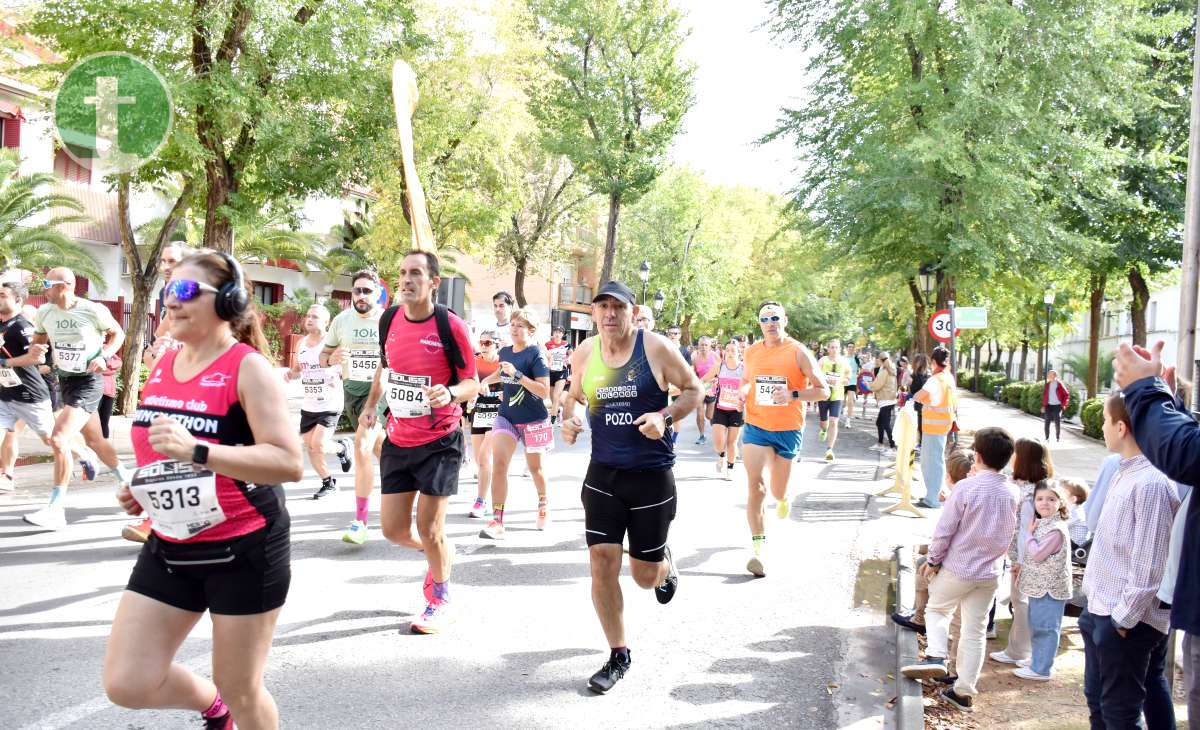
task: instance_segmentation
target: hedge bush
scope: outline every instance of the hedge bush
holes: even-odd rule
[[[1080,406],[1080,394],[1078,389],[1072,385],[1065,384],[1069,394],[1068,406],[1064,410],[1063,417],[1068,419],[1073,417],[1079,412]]]
[[[1022,390],[1020,407],[1027,413],[1034,415],[1041,415],[1041,402],[1043,391],[1043,383],[1027,383]]]
[[[1003,402],[1010,406],[1020,408],[1021,406],[1021,399],[1024,387],[1029,384],[1022,382],[1014,382],[1005,385],[1002,392],[1002,396]]]
[[[1007,382],[1007,378],[1003,372],[993,371],[982,371],[977,378],[972,379],[973,390],[986,398],[991,398],[995,385],[1002,385]]]
[[[1103,406],[1104,398],[1092,398],[1083,403],[1080,410],[1080,417],[1084,427],[1084,434],[1096,438],[1103,438],[1102,430],[1103,418]]]

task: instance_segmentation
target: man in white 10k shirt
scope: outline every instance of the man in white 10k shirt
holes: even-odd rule
[[[54,486],[48,506],[24,517],[26,522],[51,529],[59,529],[66,524],[63,497],[69,485],[71,469],[71,443],[80,432],[87,445],[121,482],[125,481],[124,470],[113,447],[103,436],[97,411],[103,392],[103,371],[107,366],[107,360],[119,352],[124,341],[124,332],[106,307],[75,295],[75,276],[69,269],[58,267],[48,271],[44,285],[48,302],[40,307],[35,318],[34,346],[50,344],[54,350],[54,368],[57,372],[63,408],[56,420],[51,438],[55,458]]]

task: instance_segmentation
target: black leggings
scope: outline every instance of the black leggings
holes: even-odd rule
[[[885,441],[885,435],[889,445],[894,448],[895,446],[893,435],[892,417],[895,409],[895,403],[888,405],[879,407],[876,423],[878,435],[878,442],[882,445]]]
[[[1045,438],[1048,440],[1050,436],[1050,426],[1053,421],[1056,432],[1056,438],[1061,440],[1061,421],[1063,409],[1062,405],[1051,405],[1047,404],[1045,408],[1044,415],[1044,428]]]
[[[114,396],[103,395],[99,403],[98,411],[102,432],[103,438],[110,439],[109,420],[112,414],[114,403]]]

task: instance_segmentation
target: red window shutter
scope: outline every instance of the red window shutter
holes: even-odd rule
[[[75,292],[74,292],[77,297],[88,298],[89,281],[86,277],[80,276],[76,276]]]
[[[19,149],[20,145],[21,119],[17,118],[5,118],[3,121],[3,147],[15,149]]]

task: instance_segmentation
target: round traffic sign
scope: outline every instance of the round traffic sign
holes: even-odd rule
[[[936,340],[943,343],[951,341],[951,312],[947,309],[943,309],[935,312],[930,318],[928,325],[929,334]]]

